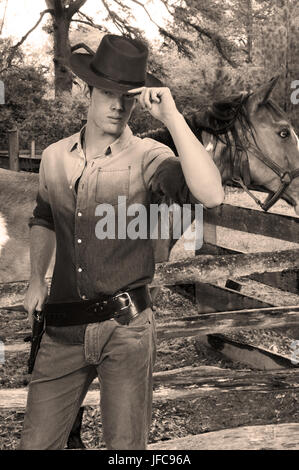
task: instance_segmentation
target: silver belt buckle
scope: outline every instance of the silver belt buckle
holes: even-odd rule
[[[120,297],[121,296],[126,295],[126,301],[127,299],[129,303],[123,307],[120,308],[120,310],[122,310],[128,308],[132,305],[132,301],[131,297],[128,292],[124,292],[119,294],[118,294],[113,297],[114,298]]]

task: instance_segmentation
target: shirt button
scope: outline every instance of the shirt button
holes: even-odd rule
[[[71,189],[74,187],[71,185],[68,187]]]
[[[87,297],[86,296],[86,295],[83,294],[81,297],[84,301]]]
[[[79,211],[77,215],[79,216],[77,217],[79,217],[83,216],[82,215],[81,211],[80,213]]]
[[[80,273],[82,272],[82,268],[80,266],[78,269],[79,274]]]
[[[81,241],[83,240],[79,239],[77,240],[78,244],[81,244],[83,242]]]

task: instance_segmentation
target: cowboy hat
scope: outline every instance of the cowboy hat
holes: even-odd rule
[[[159,87],[163,86],[159,79],[146,72],[148,53],[148,49],[146,45],[140,41],[123,36],[110,34],[106,34],[102,39],[96,52],[94,54],[88,47],[89,53],[71,53],[70,65],[73,72],[88,85],[109,90],[125,92],[130,89],[144,86],[151,87]]]

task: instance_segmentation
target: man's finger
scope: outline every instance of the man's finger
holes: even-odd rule
[[[161,98],[160,98],[158,90],[154,89],[155,90],[152,90],[151,94],[151,98],[153,102],[159,103],[161,102]]]
[[[144,100],[145,106],[149,109],[151,109],[152,106],[151,101],[152,103],[151,94],[151,90],[150,88],[146,88],[144,92]]]
[[[145,88],[146,87],[138,87],[140,88],[131,89],[127,91],[127,94],[129,94],[133,96],[135,96],[140,95]]]
[[[32,303],[29,307],[28,305],[27,311],[29,315],[32,315],[36,308],[37,302],[36,300],[34,303]]]

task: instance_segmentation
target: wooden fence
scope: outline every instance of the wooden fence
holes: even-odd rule
[[[19,148],[19,132],[17,128],[8,131],[8,150],[0,150],[0,168],[9,169],[15,171],[25,171],[38,172],[41,158],[41,151],[36,149],[35,142],[33,139],[31,142],[31,146],[30,150],[23,150]]]

